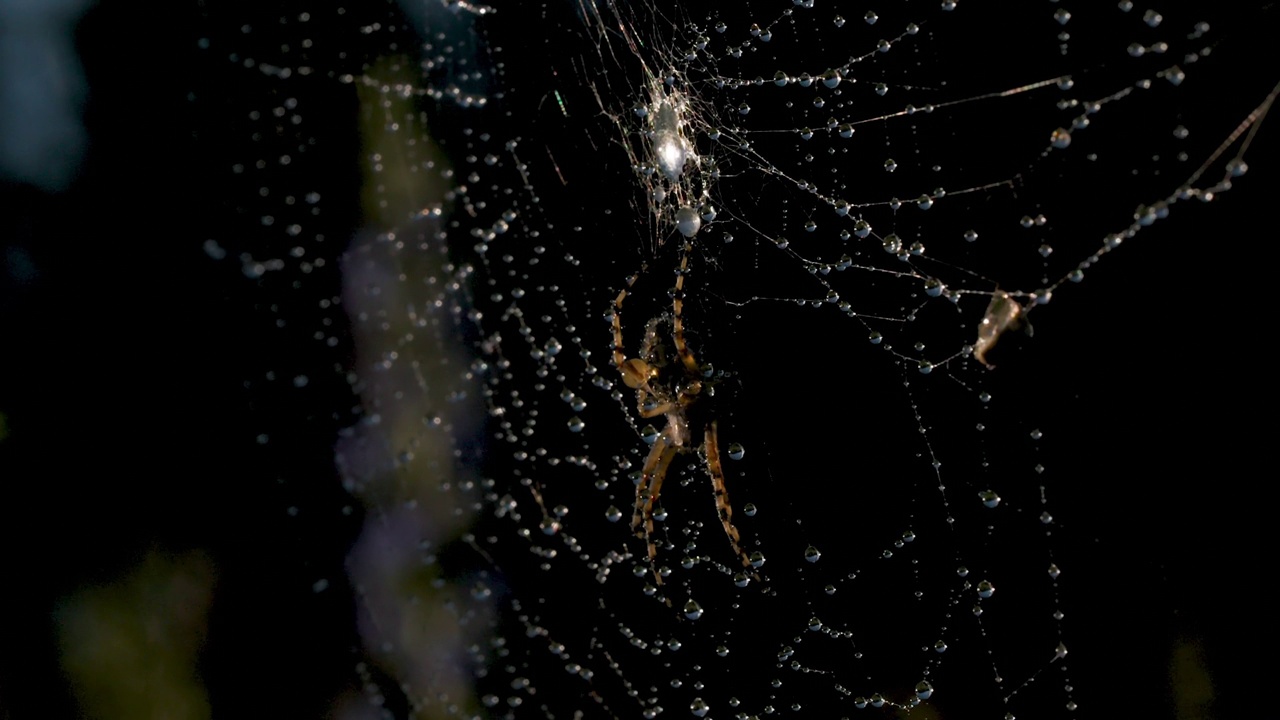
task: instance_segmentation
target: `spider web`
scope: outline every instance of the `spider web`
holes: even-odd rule
[[[1277,80],[1260,59],[1265,12],[1222,18],[1205,8],[1031,6],[1018,10],[908,3],[872,12],[801,2],[745,3],[733,9],[655,2],[624,8],[588,2],[523,7],[429,4],[207,17],[207,62],[241,87],[208,103],[244,143],[219,169],[239,191],[235,219],[205,249],[254,281],[279,332],[315,348],[310,367],[286,373],[341,426],[335,457],[353,504],[331,512],[363,515],[363,532],[344,563],[364,645],[351,663],[369,702],[352,702],[344,712],[430,717],[608,717],[911,714],[995,717],[1079,716],[1077,709],[1184,708],[1192,680],[1154,698],[1129,691],[1202,675],[1213,642],[1190,622],[1128,627],[1153,601],[1116,602],[1171,566],[1194,567],[1177,553],[1123,567],[1152,476],[1213,461],[1208,449],[1181,463],[1123,434],[1173,428],[1157,420],[1169,398],[1141,380],[1159,366],[1195,370],[1181,327],[1222,322],[1201,307],[1228,303],[1247,268],[1204,240],[1269,189],[1267,113]],[[638,354],[646,322],[668,314],[682,243],[673,218],[686,201],[703,219],[691,245],[684,317],[693,353],[718,371],[705,411],[719,426],[727,488],[745,550],[761,553],[760,580],[745,583],[716,514],[702,457],[680,454],[664,481],[657,526],[659,586],[628,523],[651,432],[611,362],[613,298],[635,276],[622,316],[625,352]],[[677,96],[681,127],[695,154],[675,180],[655,170],[654,107]],[[983,365],[972,350],[996,296],[1021,309],[1035,335],[1009,327]],[[1145,650],[1135,669],[1111,659],[1121,630]],[[1139,527],[1168,534],[1192,501],[1173,496],[1165,523]],[[327,165],[358,159],[359,189]],[[1159,612],[1195,612],[1178,592]],[[258,437],[267,447],[296,431],[277,427]],[[1202,404],[1179,417],[1201,423]]]

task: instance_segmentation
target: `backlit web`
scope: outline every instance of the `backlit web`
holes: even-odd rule
[[[368,699],[349,712],[426,717],[1059,717],[1178,705],[1177,692],[1131,698],[1110,655],[1115,637],[1096,592],[1114,570],[1089,546],[1115,517],[1093,505],[1136,461],[1104,465],[1089,385],[1144,367],[1121,338],[1136,334],[1158,363],[1175,341],[1145,328],[1162,293],[1212,292],[1214,267],[1178,268],[1249,182],[1265,183],[1266,116],[1278,79],[1258,47],[1266,11],[1223,17],[1206,8],[1036,2],[995,10],[972,3],[893,3],[881,9],[807,0],[715,4],[554,2],[486,6],[432,0],[371,9],[319,7],[250,19],[213,16],[202,50],[242,86],[223,109],[245,145],[218,170],[244,179],[237,225],[206,248],[258,282],[273,322],[315,346],[315,367],[288,374],[343,423],[335,457],[364,527],[346,562],[364,645],[353,662]],[[630,527],[638,471],[664,418],[642,419],[611,358],[616,295],[630,287],[621,315],[626,354],[638,355],[648,321],[668,316],[686,234],[690,243],[682,320],[715,394],[698,402],[719,427],[728,493],[745,552],[757,554],[759,579],[746,579],[719,522],[704,462],[695,452],[675,457],[658,503],[654,568]],[[1171,650],[1153,647],[1134,679],[1168,682]],[[340,271],[341,291],[316,279]]]

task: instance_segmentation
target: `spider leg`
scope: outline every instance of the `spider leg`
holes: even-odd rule
[[[623,288],[620,292],[614,302],[615,308],[612,320],[612,325],[614,337],[613,362],[618,369],[625,374],[624,367],[627,360],[623,343],[621,323],[621,310],[623,302],[627,295],[627,290]]]
[[[655,566],[657,547],[654,538],[654,525],[653,512],[654,504],[659,497],[662,483],[673,459],[680,449],[677,445],[670,443],[664,433],[657,438],[645,461],[637,491],[636,501],[631,526],[637,537],[646,539],[648,557],[657,585],[661,585],[662,581]]]
[[[748,555],[741,546],[740,534],[732,522],[732,507],[730,503],[719,452],[717,421],[712,421],[706,426],[704,442],[707,469],[712,481],[717,512],[726,534],[734,550],[741,560],[744,566],[753,577],[758,579]]]
[[[693,353],[685,340],[683,319],[682,315],[684,294],[683,288],[685,276],[688,271],[689,255],[692,249],[691,243],[685,242],[682,248],[680,265],[676,273],[676,284],[672,295],[673,307],[673,332],[675,348],[681,360],[691,377],[697,377],[701,376],[701,370]],[[697,390],[691,387],[690,394],[696,394]]]

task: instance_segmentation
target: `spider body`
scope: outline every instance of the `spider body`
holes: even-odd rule
[[[621,320],[623,303],[636,279],[632,277],[616,298],[612,322],[614,338],[613,360],[625,385],[636,391],[638,415],[645,419],[663,417],[665,425],[655,438],[641,470],[631,526],[634,534],[646,540],[649,564],[654,566],[657,550],[654,534],[654,507],[660,496],[662,484],[673,460],[680,454],[696,453],[701,459],[712,483],[718,516],[733,549],[747,569],[754,573],[750,559],[741,546],[740,534],[734,525],[719,450],[718,426],[706,397],[712,394],[712,372],[699,364],[686,339],[683,317],[683,295],[691,245],[684,242],[675,287],[672,293],[672,313],[648,320],[639,356],[628,358],[624,343]],[[662,584],[661,576],[654,567],[656,583]],[[670,345],[664,331],[670,328]]]

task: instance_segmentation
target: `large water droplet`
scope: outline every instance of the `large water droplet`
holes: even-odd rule
[[[692,620],[699,619],[703,614],[703,608],[695,601],[691,599],[683,606],[683,611],[686,617]]]
[[[687,238],[694,236],[698,231],[702,224],[702,220],[698,213],[691,206],[681,206],[676,214],[676,225],[679,232]]]

